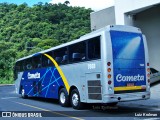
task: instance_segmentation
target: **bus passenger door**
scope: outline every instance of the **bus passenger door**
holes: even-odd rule
[[[36,81],[34,81],[33,84],[33,94],[36,94],[37,92],[37,88]]]
[[[41,81],[39,81],[38,84],[38,94],[41,95],[42,95],[42,88]]]
[[[42,89],[41,82],[38,82],[38,85],[36,81],[34,81],[33,84],[33,93],[37,95],[35,96],[40,96],[42,93]]]

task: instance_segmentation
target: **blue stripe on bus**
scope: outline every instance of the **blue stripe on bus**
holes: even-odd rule
[[[64,86],[64,84],[60,75],[58,72],[56,67],[50,67],[46,69],[47,68],[45,68],[37,70],[33,70],[25,72],[24,71],[23,77],[25,81],[22,80],[21,84],[24,88],[25,87],[25,92],[26,90],[27,95],[32,96],[36,96],[50,98],[58,98],[58,90],[59,86]],[[43,76],[39,78],[41,79],[28,79],[27,75],[29,74],[27,73],[35,74],[33,73],[37,73],[35,72],[41,73],[39,74]],[[41,81],[41,86],[39,87],[42,87],[41,90],[39,90],[37,89],[39,81],[40,83]],[[55,92],[53,93],[50,92],[54,89],[56,89],[55,90]],[[33,87],[33,82],[37,82],[36,83]],[[34,93],[34,90],[36,90],[36,93]],[[54,88],[54,85],[57,87]],[[26,84],[27,86],[26,88],[25,86]],[[42,93],[42,94],[39,93],[43,92]],[[57,84],[53,84],[55,83]],[[44,89],[43,87],[44,85]]]

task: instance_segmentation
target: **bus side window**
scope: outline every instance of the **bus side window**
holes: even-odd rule
[[[28,70],[32,69],[32,58],[28,58],[27,60],[26,58],[25,65],[26,70]]]
[[[25,70],[24,68],[25,64],[25,61],[23,60],[21,61],[19,61],[17,65],[18,69],[18,72],[21,72]]]
[[[74,44],[70,46],[69,47],[69,62],[80,62],[86,60],[86,42],[81,42]]]
[[[40,55],[33,57],[32,61],[33,69],[41,68],[42,67],[41,62],[41,55]]]
[[[32,65],[31,64],[27,64],[26,69],[27,67],[27,71],[28,70],[32,69]]]
[[[15,68],[16,71],[19,72],[20,72],[20,66],[19,62],[17,62]]]
[[[54,55],[55,61],[59,64],[67,64],[68,62],[68,51],[67,47],[63,47],[65,48],[58,49],[54,51]]]
[[[100,44],[100,36],[98,37],[96,37],[88,40],[88,58],[91,59],[100,59],[101,58],[100,53],[101,55]]]
[[[42,67],[48,67],[53,66],[53,63],[52,62],[49,58],[44,55],[42,57]],[[52,51],[47,53],[46,54],[52,57],[53,55]]]
[[[14,67],[14,80],[16,80],[18,76],[18,73],[20,70],[19,62],[17,62]]]
[[[67,63],[68,59],[68,55],[64,55],[62,61],[62,63]]]
[[[72,61],[81,61],[82,59],[82,58],[80,53],[73,53],[72,56]]]
[[[56,57],[55,60],[58,64],[61,63],[62,59],[61,57]]]

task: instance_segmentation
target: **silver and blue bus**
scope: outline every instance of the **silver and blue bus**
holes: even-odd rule
[[[100,103],[113,105],[119,102],[137,100],[144,100],[150,98],[150,72],[148,54],[148,50],[146,40],[140,29],[135,27],[127,26],[115,25],[111,25],[103,28],[99,30],[95,31],[83,36],[76,40],[51,48],[17,60],[15,66],[14,72],[15,76],[15,87],[17,93],[21,94],[22,98],[26,98],[30,96],[35,97],[49,98],[58,99],[61,106],[67,106],[71,105],[75,109],[81,109],[85,103]]]

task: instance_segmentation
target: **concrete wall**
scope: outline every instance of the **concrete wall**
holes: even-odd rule
[[[124,12],[125,13],[132,11],[140,11],[151,6],[151,5],[155,5],[160,3],[160,0],[115,0],[115,14],[116,12],[115,16],[116,20],[116,24],[123,25],[125,24],[125,19],[123,19],[127,16],[124,16]]]
[[[95,30],[103,27],[107,25],[113,24],[122,25],[129,25],[139,27],[146,36],[148,45],[150,61],[150,66],[160,71],[160,0],[115,0],[115,7],[107,8],[97,12],[92,13],[91,16],[91,27],[92,31],[94,28]]]
[[[99,29],[107,25],[114,25],[115,23],[115,10],[113,6],[96,12],[91,13],[90,17],[91,21],[91,29],[92,31],[95,30]]]
[[[154,68],[155,68],[160,71],[160,5],[156,5],[158,6],[155,6],[142,12],[136,14],[133,22],[134,26],[141,28],[142,32],[146,35],[148,45],[150,61],[150,66]]]

